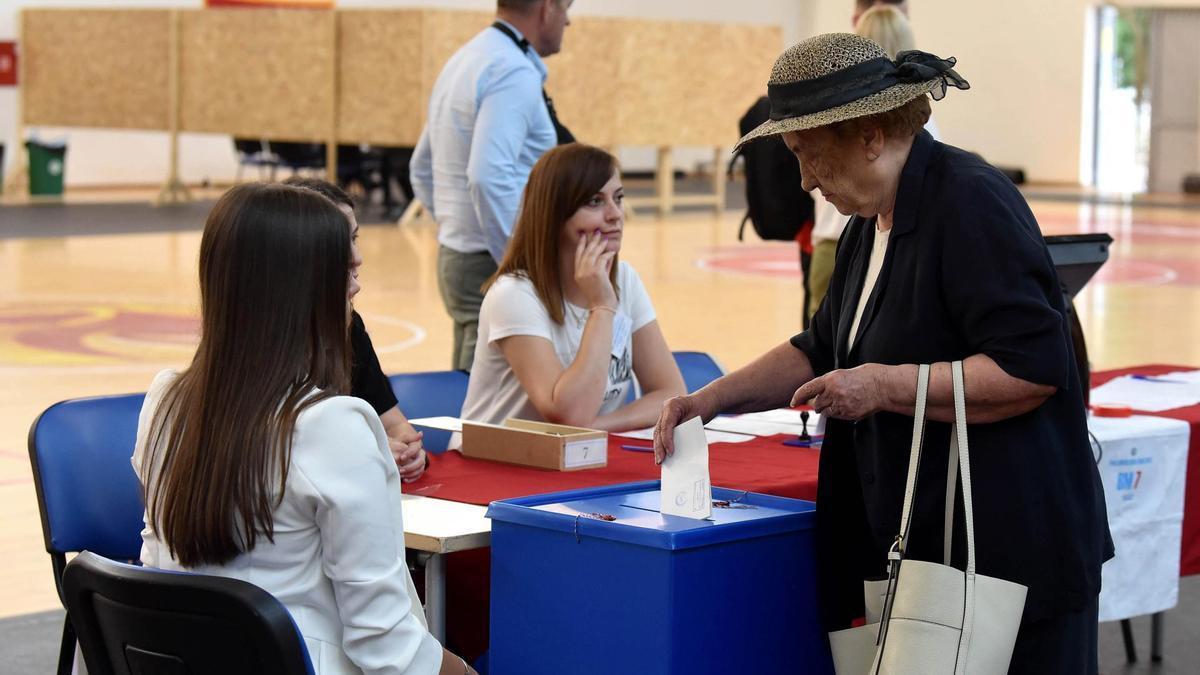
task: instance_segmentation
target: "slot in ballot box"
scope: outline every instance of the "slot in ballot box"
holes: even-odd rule
[[[492,519],[490,648],[489,673],[499,675],[654,673],[718,674],[760,672],[833,673],[831,659],[818,616],[813,502],[713,487],[713,519],[699,520],[659,514],[659,481],[650,481],[495,501],[486,514]]]

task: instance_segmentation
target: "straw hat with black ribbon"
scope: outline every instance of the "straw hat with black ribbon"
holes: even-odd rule
[[[801,131],[896,109],[918,97],[930,94],[935,101],[944,98],[948,85],[967,90],[970,84],[953,70],[955,58],[942,59],[932,54],[915,50],[900,52],[895,60],[890,59],[881,47],[869,39],[850,33],[829,33],[807,39],[787,49],[775,62],[768,85],[768,96],[771,108],[770,119],[743,137],[734,151],[751,141],[792,131]]]

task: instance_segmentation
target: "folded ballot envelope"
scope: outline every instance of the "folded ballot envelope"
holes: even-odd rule
[[[674,432],[674,453],[664,459],[661,468],[661,499],[660,512],[665,515],[673,515],[699,519],[709,519],[712,514],[712,491],[709,472],[709,455],[707,439],[702,421],[697,417],[678,425]]]

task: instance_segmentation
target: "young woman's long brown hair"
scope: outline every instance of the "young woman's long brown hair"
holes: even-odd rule
[[[145,466],[158,468],[145,476],[148,518],[177,561],[187,567],[223,563],[254,547],[259,535],[273,541],[273,513],[287,481],[292,435],[298,415],[308,406],[349,389],[349,351],[347,330],[350,235],[346,217],[329,199],[304,188],[249,183],[230,189],[215,205],[206,221],[200,249],[201,339],[192,363],[168,388],[151,423]]]
[[[516,274],[529,279],[553,321],[561,325],[564,321],[562,283],[559,266],[561,233],[564,225],[579,208],[600,191],[618,169],[617,159],[604,150],[580,143],[572,143],[555,147],[545,153],[533,167],[524,193],[520,212],[506,254],[497,271],[484,285],[485,292],[501,275]],[[617,282],[618,257],[614,256],[609,276],[618,295]]]

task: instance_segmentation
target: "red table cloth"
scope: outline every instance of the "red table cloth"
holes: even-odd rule
[[[652,442],[610,436],[607,467],[577,471],[554,471],[466,458],[453,451],[430,457],[430,466],[420,480],[403,486],[405,493],[482,505],[498,500],[537,494],[656,479],[660,477],[660,467],[655,464],[652,453],[621,449],[624,444],[650,448]],[[783,445],[790,436],[757,437],[742,443],[721,443],[710,446],[710,473],[713,486],[729,488],[815,501],[819,453],[817,449]]]

